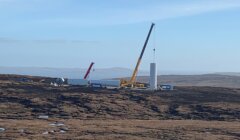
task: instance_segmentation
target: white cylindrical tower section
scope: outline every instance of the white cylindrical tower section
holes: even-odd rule
[[[156,63],[151,63],[150,66],[150,89],[153,90],[157,90],[157,68]]]

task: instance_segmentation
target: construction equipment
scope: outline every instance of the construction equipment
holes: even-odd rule
[[[89,67],[84,77],[85,81],[87,79],[89,75],[94,64],[94,62],[92,62]]]
[[[144,88],[145,86],[145,84],[136,82],[136,78],[140,64],[144,53],[149,40],[150,36],[152,32],[153,28],[155,25],[153,22],[151,26],[145,42],[139,58],[138,59],[137,63],[131,78],[130,81],[125,80],[121,80],[121,87],[133,87]]]

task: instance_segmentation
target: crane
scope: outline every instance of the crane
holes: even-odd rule
[[[145,51],[147,45],[152,32],[153,28],[155,25],[153,22],[151,26],[145,42],[140,55],[137,62],[136,66],[130,80],[131,81],[121,80],[121,86],[124,87],[144,87],[144,85],[145,84],[139,83],[136,82],[136,78],[140,64]]]
[[[87,79],[89,75],[94,64],[94,62],[92,62],[89,67],[84,77],[84,79]]]

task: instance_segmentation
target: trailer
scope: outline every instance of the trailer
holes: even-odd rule
[[[67,80],[68,84],[69,85],[82,86],[88,86],[89,85],[89,81],[85,79],[69,79]]]
[[[120,88],[121,81],[119,80],[91,80],[90,83],[91,88],[92,87],[107,88],[109,87]]]

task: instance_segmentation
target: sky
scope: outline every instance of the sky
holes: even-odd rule
[[[65,68],[87,68],[91,62],[96,62],[95,68],[103,68],[120,67],[133,69],[139,56],[152,21],[156,24],[150,39],[140,67],[141,70],[148,70],[151,62],[155,61],[158,65],[158,70],[163,71],[219,72],[240,72],[240,66],[238,63],[240,59],[240,42],[239,38],[240,34],[240,0],[234,0],[162,0],[90,0],[86,1],[80,0],[0,0],[0,66],[5,67],[42,67]],[[156,55],[154,61],[153,49],[156,48]]]

